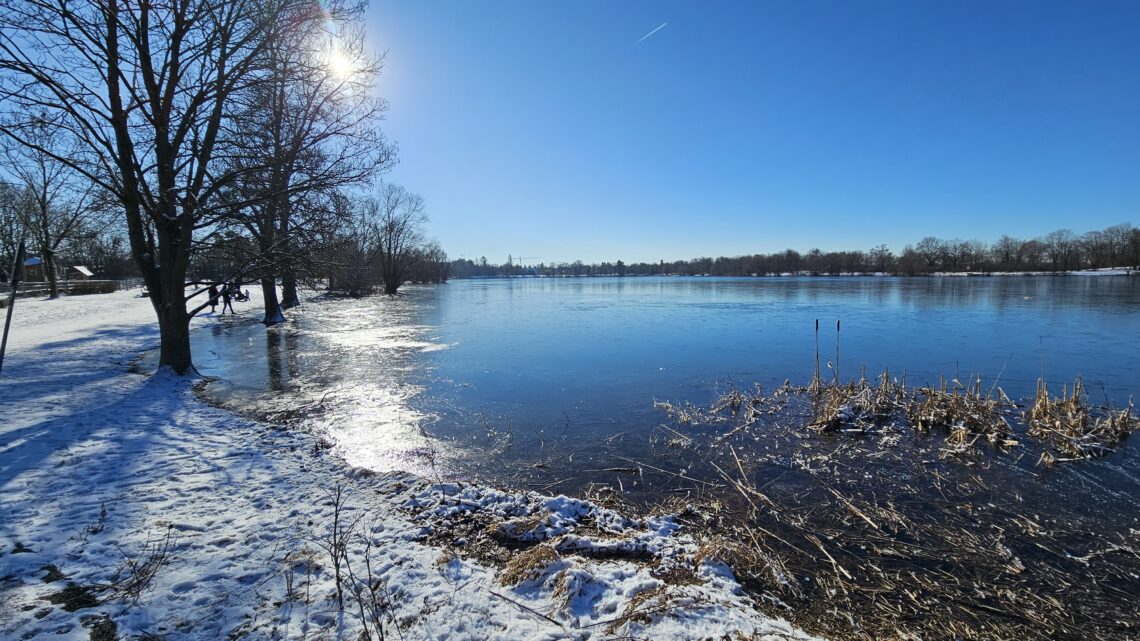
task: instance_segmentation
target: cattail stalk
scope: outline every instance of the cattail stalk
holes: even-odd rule
[[[815,321],[815,370],[813,380],[814,387],[818,387],[820,382],[819,345],[819,321],[818,317]]]
[[[839,370],[840,358],[840,320],[837,319],[836,326],[836,354],[834,370],[835,374],[835,381],[838,386],[840,380]]]

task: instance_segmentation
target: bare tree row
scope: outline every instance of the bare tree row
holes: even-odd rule
[[[581,261],[523,266],[515,263],[491,264],[485,259],[452,261],[451,273],[456,278],[531,275],[554,276],[688,275],[749,276],[791,274],[829,275],[878,273],[904,275],[917,275],[941,272],[1057,272],[1118,267],[1140,270],[1140,230],[1127,223],[1079,235],[1069,230],[1059,230],[1036,239],[1022,240],[1004,236],[991,245],[980,241],[947,240],[927,237],[895,254],[884,244],[865,251],[824,251],[813,249],[803,253],[792,249],[770,254],[626,264],[621,261],[586,264]]]
[[[329,289],[353,296],[362,296],[381,288],[385,294],[394,295],[405,282],[443,283],[447,281],[449,265],[446,254],[437,242],[428,240],[422,229],[427,220],[423,198],[396,184],[385,184],[377,195],[361,200],[356,206],[356,213],[349,231],[334,253],[333,269],[328,272]]]
[[[175,0],[157,3],[122,0],[0,0],[0,130],[7,156],[2,173],[27,202],[0,220],[2,245],[29,238],[46,262],[65,244],[95,243],[112,252],[125,249],[144,281],[157,318],[161,339],[160,365],[182,374],[192,369],[188,321],[208,305],[205,293],[211,283],[260,282],[266,303],[265,323],[280,322],[284,309],[297,304],[300,279],[325,277],[350,266],[336,261],[362,239],[360,221],[367,219],[360,196],[395,162],[396,150],[379,129],[387,104],[375,94],[375,80],[384,60],[367,52],[362,31],[363,5],[341,0]],[[418,213],[409,220],[398,251],[417,252],[424,211],[420,200]],[[368,248],[373,258],[398,267],[403,263],[384,258],[393,245],[381,242],[381,249]],[[394,292],[402,281],[384,271],[385,289]]]
[[[24,128],[31,145],[6,144],[0,162],[7,180],[0,183],[0,271],[7,275],[21,240],[25,241],[31,252],[42,261],[44,273],[48,278],[50,298],[59,296],[57,257],[65,252],[72,262],[99,240],[112,221],[108,205],[101,192],[88,182],[75,180],[67,164],[56,159],[71,152],[69,141],[47,122],[33,117]]]

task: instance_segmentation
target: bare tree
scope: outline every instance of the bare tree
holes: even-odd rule
[[[1023,243],[1020,241],[1007,235],[1003,235],[995,244],[991,251],[994,261],[1000,270],[1012,271],[1020,267],[1020,249]]]
[[[6,168],[24,188],[18,211],[24,234],[29,237],[43,264],[44,272],[49,284],[49,297],[53,299],[59,296],[57,257],[60,247],[106,225],[97,220],[103,213],[94,184],[82,178],[68,164],[56,159],[76,153],[65,132],[58,130],[45,120],[33,120],[28,123],[10,125],[24,136],[33,145],[7,144],[5,150]]]
[[[1054,271],[1064,271],[1076,268],[1079,261],[1077,236],[1069,229],[1061,229],[1048,234],[1041,240]]]
[[[9,269],[16,255],[19,244],[24,239],[23,216],[23,211],[27,197],[26,190],[14,183],[0,180],[0,272],[5,282],[10,279]]]
[[[74,137],[81,151],[69,157],[53,156],[112,195],[123,210],[132,253],[147,286],[160,328],[160,365],[182,374],[192,369],[185,279],[196,227],[209,224],[218,192],[236,177],[219,170],[218,157],[229,153],[222,129],[232,117],[227,101],[253,81],[266,42],[275,30],[285,27],[277,16],[297,0],[175,0],[157,3],[122,0],[0,0],[0,106],[5,123],[27,121],[28,114],[39,114]],[[0,132],[19,144],[50,154],[21,128],[0,123]]]
[[[1032,239],[1022,243],[1018,252],[1020,269],[1032,271],[1040,269],[1043,264],[1046,248],[1043,242],[1037,239]]]
[[[1077,245],[1088,267],[1095,270],[1110,264],[1113,258],[1112,238],[1104,231],[1093,230],[1085,233],[1077,240]]]
[[[377,222],[377,253],[386,295],[394,295],[407,278],[411,269],[421,257],[418,251],[424,244],[423,226],[427,221],[424,200],[420,195],[411,193],[399,185],[387,184],[382,189],[379,200],[380,216]]]
[[[915,245],[914,250],[917,255],[921,260],[927,271],[935,271],[940,268],[945,259],[946,253],[946,243],[935,237],[924,237]]]
[[[869,258],[875,271],[881,273],[887,273],[893,270],[895,262],[895,258],[892,252],[884,243],[870,250]]]
[[[423,198],[398,185],[389,183],[384,185],[377,196],[366,200],[363,204],[361,229],[365,235],[362,244],[370,262],[376,265],[386,294],[395,295],[402,284],[409,279],[412,269],[422,257],[425,241],[422,227],[427,221]]]
[[[349,25],[360,16],[361,7],[311,1],[291,6],[283,18],[293,27],[273,34],[264,49],[262,67],[265,79],[240,96],[241,112],[234,122],[233,137],[242,147],[231,163],[240,168],[241,178],[228,195],[237,199],[234,216],[259,243],[262,265],[259,275],[265,302],[265,324],[283,321],[282,308],[297,305],[296,271],[306,258],[312,230],[328,225],[337,208],[329,206],[327,196],[337,190],[363,184],[394,163],[395,151],[377,127],[387,106],[384,101],[370,95],[383,59],[367,54],[362,31]],[[279,304],[276,283],[281,274],[284,300]]]
[[[363,230],[355,227],[343,241],[336,245],[334,250],[335,262],[326,263],[329,289],[357,298],[373,293],[376,282],[379,282],[378,271],[370,260],[365,244],[367,235]]]
[[[446,253],[438,242],[433,240],[425,245],[420,251],[420,255],[412,272],[414,281],[439,284],[446,282],[450,276],[450,264]]]
[[[1122,266],[1128,264],[1128,250],[1130,239],[1135,230],[1130,223],[1124,223],[1123,224],[1115,225],[1104,230],[1109,250],[1110,260],[1113,266]]]
[[[1133,228],[1128,232],[1127,243],[1124,252],[1123,264],[1131,266],[1135,270],[1140,270],[1140,228]]]

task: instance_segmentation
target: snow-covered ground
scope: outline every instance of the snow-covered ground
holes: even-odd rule
[[[932,276],[953,277],[980,276],[1005,276],[1010,277],[1027,276],[1127,276],[1136,275],[1137,271],[1128,267],[1115,267],[1111,268],[1089,269],[1062,272],[1050,271],[1004,272],[1000,271],[992,272],[934,272]]]
[[[809,637],[756,611],[725,566],[667,516],[635,520],[584,501],[441,483],[397,473],[377,474],[351,467],[331,454],[322,436],[249,421],[203,403],[193,392],[194,381],[163,374],[145,376],[129,373],[132,360],[159,341],[150,304],[135,291],[55,300],[18,300],[0,383],[0,639],[609,639],[805,639]],[[195,318],[195,325],[216,323],[217,315]],[[255,317],[257,304],[243,304],[238,309]]]

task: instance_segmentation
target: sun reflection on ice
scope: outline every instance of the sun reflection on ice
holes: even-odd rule
[[[417,388],[399,388],[368,384],[347,390],[338,398],[330,398],[333,410],[315,421],[317,428],[330,436],[335,446],[335,452],[351,465],[379,472],[404,471],[426,476],[434,476],[440,472],[448,457],[440,448],[439,443],[425,435],[421,429],[430,416],[410,407],[410,400],[422,391]]]
[[[417,354],[445,349],[450,346],[433,339],[436,327],[416,322],[414,306],[402,302],[380,306],[355,306],[335,311],[336,322],[323,325],[311,334],[324,353],[336,355],[336,368],[344,377],[326,401],[327,411],[314,418],[315,428],[331,437],[337,453],[351,465],[379,472],[403,471],[428,476],[440,475],[450,458],[440,442],[427,436],[423,428],[433,417],[413,407],[413,401],[424,389],[408,381],[408,374],[423,366]]]
[[[228,406],[266,416],[270,421],[287,420],[333,441],[335,451],[351,465],[383,473],[401,471],[432,477],[445,474],[459,457],[445,442],[428,436],[424,428],[437,417],[421,407],[422,377],[428,365],[423,355],[452,347],[438,337],[438,327],[425,321],[413,290],[406,298],[391,300],[328,300],[297,313],[284,324],[268,329],[253,323],[211,326],[211,331],[199,331],[195,338],[196,359],[211,381],[204,388],[205,393]]]

